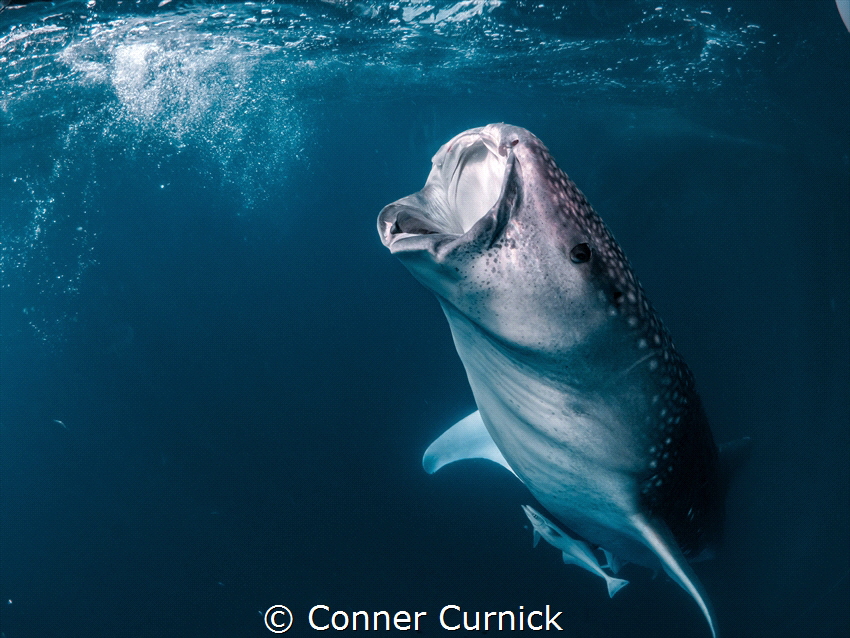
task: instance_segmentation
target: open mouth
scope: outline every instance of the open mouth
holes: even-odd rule
[[[391,204],[382,211],[379,220],[383,242],[388,246],[412,237],[433,234],[459,236],[466,234],[498,204],[506,178],[509,153],[500,143],[498,132],[487,127],[462,133],[443,146],[434,157],[432,170],[422,191]]]

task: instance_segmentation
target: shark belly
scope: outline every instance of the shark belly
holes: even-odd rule
[[[603,547],[622,560],[657,569],[660,565],[657,556],[646,547],[638,530],[633,529],[632,518],[641,511],[637,476],[645,463],[640,437],[630,434],[633,428],[623,422],[623,406],[618,405],[615,397],[606,403],[601,392],[576,389],[519,361],[448,304],[442,303],[443,308],[449,322],[457,351],[464,365],[470,385],[483,421],[493,440],[513,470],[540,503],[561,522],[591,543]]]

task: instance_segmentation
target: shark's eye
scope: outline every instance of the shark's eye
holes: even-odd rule
[[[569,254],[572,262],[577,264],[589,262],[591,256],[591,249],[587,243],[580,243],[573,247]]]

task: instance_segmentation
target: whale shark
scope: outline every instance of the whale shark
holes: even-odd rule
[[[719,454],[693,377],[634,274],[628,260],[608,228],[538,138],[524,128],[498,123],[462,132],[438,149],[423,189],[384,207],[376,222],[381,241],[438,300],[449,323],[454,344],[464,366],[478,410],[445,432],[427,450],[422,462],[428,472],[466,458],[488,458],[513,472],[554,520],[590,546],[604,551],[610,566],[630,563],[663,570],[696,602],[716,638],[716,623],[708,598],[690,563],[710,555],[718,539],[724,514]]]

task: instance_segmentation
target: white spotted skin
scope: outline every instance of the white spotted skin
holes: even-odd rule
[[[717,452],[690,373],[646,297],[617,242],[577,188],[557,166],[541,142],[526,130],[498,123],[458,135],[437,152],[425,189],[384,208],[377,223],[383,242],[440,301],[485,425],[510,466],[551,514],[577,534],[626,561],[657,568],[665,560],[682,562],[708,545],[716,533],[722,509],[717,484]],[[452,201],[465,202],[462,230],[452,221]],[[679,582],[706,608],[690,582]],[[503,166],[502,183],[486,181]],[[671,537],[679,547],[659,549]],[[689,568],[670,563],[674,570],[685,574]],[[589,247],[589,259],[582,259],[582,245]],[[475,184],[475,191],[464,191],[465,184]]]

